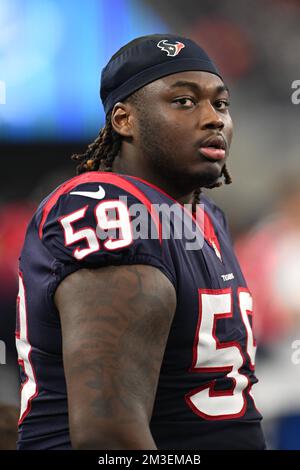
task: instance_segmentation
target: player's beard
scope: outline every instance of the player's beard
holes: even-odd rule
[[[177,187],[181,186],[191,190],[202,187],[210,188],[219,181],[221,177],[222,168],[217,172],[213,172],[208,169],[203,168],[199,171],[193,173],[187,165],[183,165],[179,168],[176,163],[183,159],[178,156],[177,151],[174,145],[166,135],[162,132],[159,124],[153,124],[153,120],[150,120],[145,114],[139,113],[139,130],[141,145],[141,156],[159,176],[176,183]]]

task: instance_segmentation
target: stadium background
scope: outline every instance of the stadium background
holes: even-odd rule
[[[257,369],[260,380],[256,392],[258,407],[265,416],[264,426],[270,448],[285,449],[300,449],[300,357],[297,350],[300,346],[300,215],[299,106],[292,99],[292,83],[300,78],[299,61],[300,39],[300,0],[224,0],[220,2],[188,0],[75,0],[0,0],[0,294],[0,339],[6,343],[6,364],[0,364],[0,403],[17,406],[19,390],[13,334],[14,330],[17,262],[26,224],[38,202],[57,185],[74,174],[74,165],[68,156],[81,150],[94,139],[103,123],[104,116],[99,101],[99,81],[101,68],[116,50],[134,37],[157,32],[175,32],[192,38],[200,43],[216,61],[228,82],[232,98],[231,112],[235,123],[235,134],[229,166],[234,181],[231,186],[215,190],[210,194],[225,211],[228,216],[237,251],[254,296],[258,345]]]

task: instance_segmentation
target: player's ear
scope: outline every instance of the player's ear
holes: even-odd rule
[[[111,117],[111,121],[113,129],[119,134],[124,137],[133,137],[133,123],[134,121],[130,104],[126,103],[118,102],[114,106]]]

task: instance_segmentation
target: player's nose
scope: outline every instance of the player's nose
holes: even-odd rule
[[[224,122],[220,113],[216,110],[211,102],[207,100],[206,102],[201,104],[199,115],[199,122],[201,129],[215,129],[222,130],[224,127]]]

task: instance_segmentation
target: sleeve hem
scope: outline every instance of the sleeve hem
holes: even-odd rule
[[[174,276],[166,266],[162,263],[160,259],[152,255],[146,254],[135,254],[137,255],[124,257],[120,260],[115,260],[114,262],[106,260],[104,262],[93,265],[87,265],[71,263],[68,265],[63,264],[58,261],[55,270],[55,276],[53,281],[49,287],[49,295],[53,298],[56,290],[60,283],[69,275],[81,269],[98,269],[102,267],[113,266],[118,266],[140,264],[149,265],[158,268],[169,280],[172,284],[176,291],[177,287],[176,280]]]

